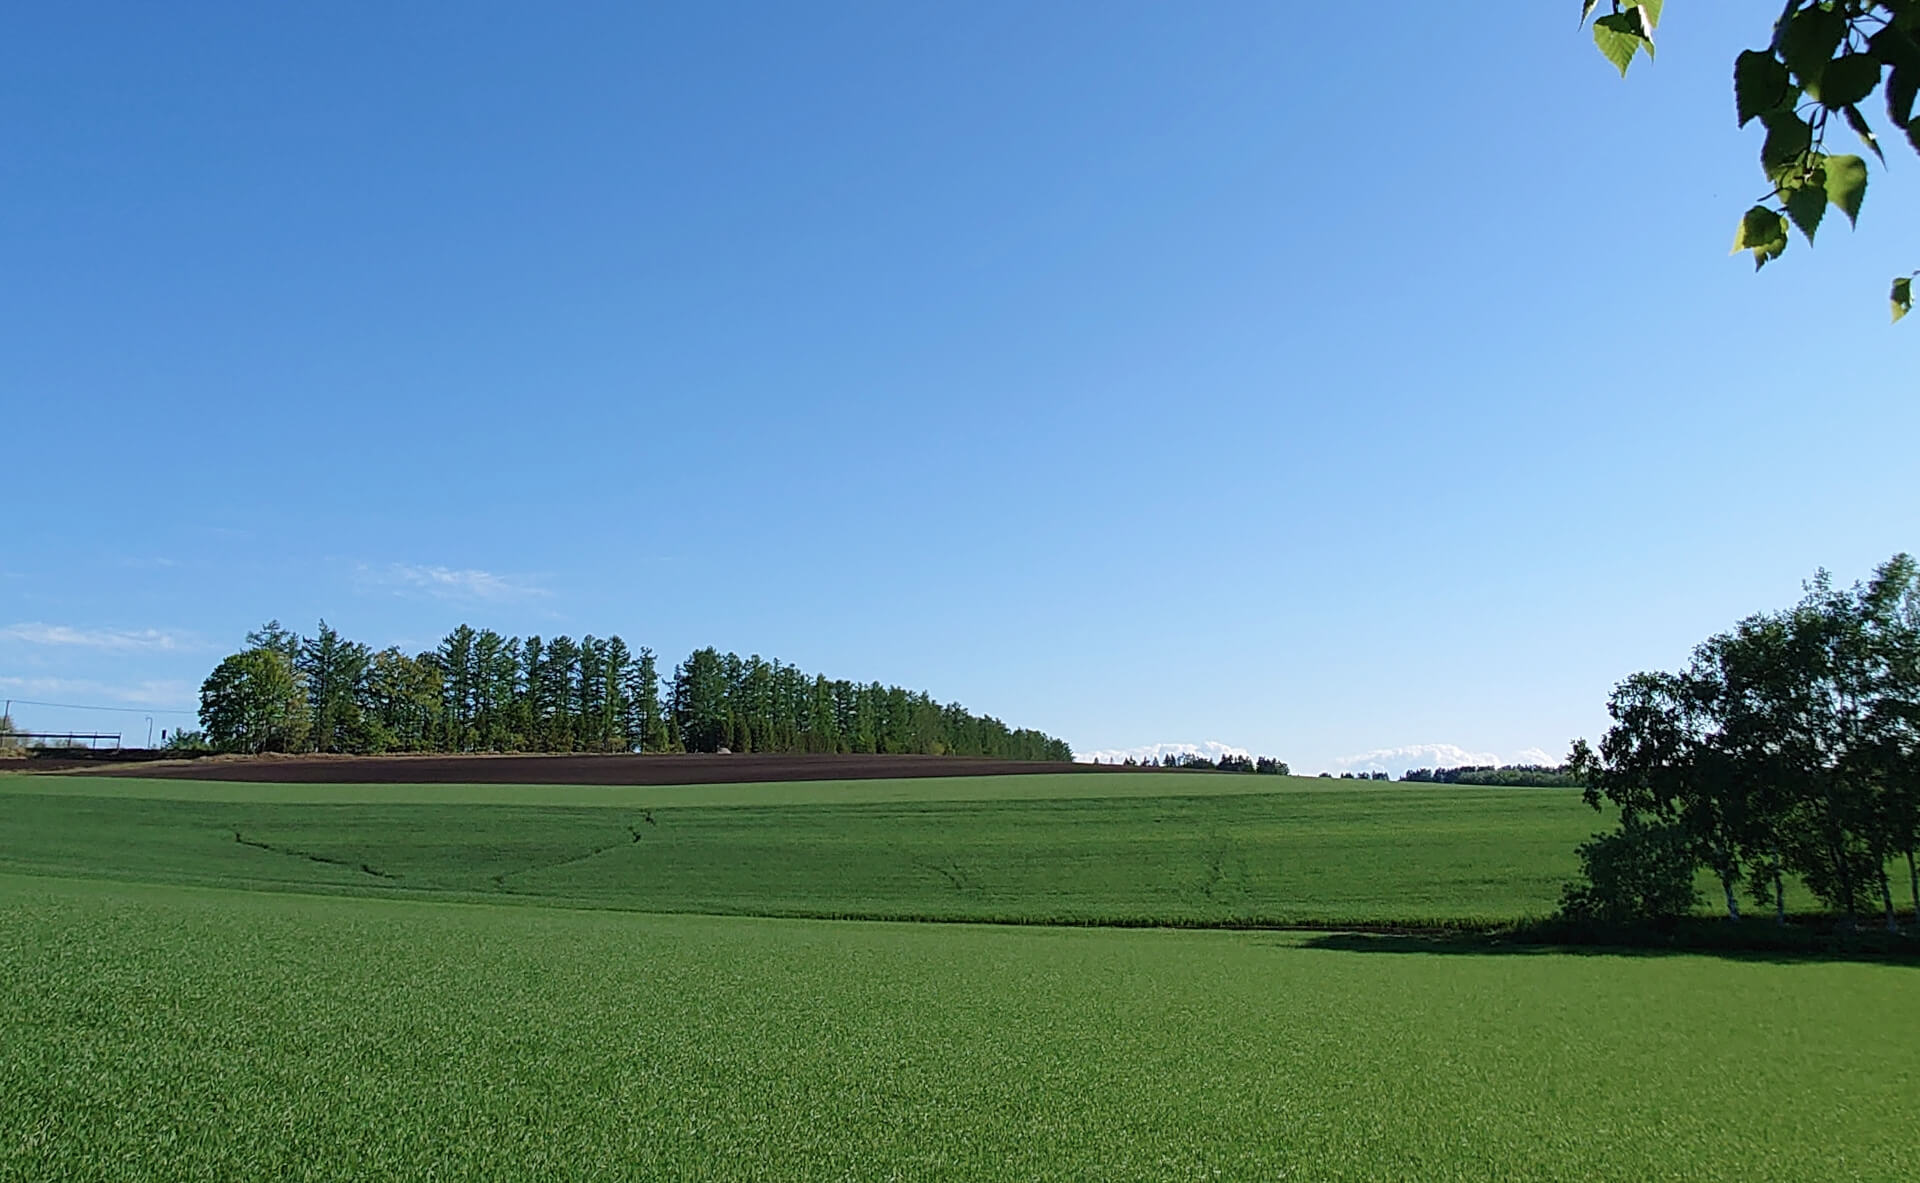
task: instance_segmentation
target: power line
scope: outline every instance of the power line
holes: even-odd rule
[[[194,715],[198,714],[197,710],[170,708],[133,707],[90,706],[78,704],[55,703],[15,698],[11,698],[6,701],[17,704],[62,709],[121,712],[143,715],[164,713]]]

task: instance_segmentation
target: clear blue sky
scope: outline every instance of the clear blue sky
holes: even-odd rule
[[[0,28],[0,402],[4,402],[6,544],[0,548],[0,694],[57,702],[191,708],[205,670],[266,617],[422,649],[460,620],[513,633],[616,633],[675,658],[705,643],[919,688],[1095,749],[1214,740],[1329,769],[1373,750],[1442,743],[1507,759],[1599,731],[1607,688],[1750,611],[1788,604],[1816,566],[1853,580],[1894,551],[1919,547],[1920,324],[1886,325],[1887,278],[1920,265],[1912,153],[1875,176],[1859,231],[1838,220],[1760,275],[1725,253],[1740,211],[1760,194],[1756,133],[1734,130],[1728,79],[1734,53],[1765,38],[1766,11],[1686,0],[1670,5],[1658,63],[1623,82],[1593,50],[1567,3],[1389,7],[1333,23],[1286,4],[563,6],[13,5]],[[115,717],[17,707],[22,724],[80,727]]]

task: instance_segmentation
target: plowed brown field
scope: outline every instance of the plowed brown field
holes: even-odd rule
[[[78,774],[278,783],[386,783],[668,785],[1089,772],[1111,770],[1115,766],[921,755],[617,754],[609,755],[485,755],[221,757],[150,763],[105,763],[72,770]],[[34,761],[35,770],[48,767]]]

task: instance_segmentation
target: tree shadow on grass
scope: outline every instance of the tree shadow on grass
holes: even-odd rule
[[[1825,926],[1790,924],[1782,930],[1768,921],[1732,923],[1704,920],[1656,930],[1583,930],[1558,923],[1488,932],[1330,932],[1309,938],[1293,947],[1363,953],[1500,956],[1576,955],[1625,957],[1710,956],[1728,960],[1770,964],[1805,964],[1851,962],[1920,967],[1920,938],[1909,929],[1897,934],[1865,929],[1850,934]]]

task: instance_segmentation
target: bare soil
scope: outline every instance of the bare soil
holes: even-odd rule
[[[382,783],[664,785],[1095,772],[1114,770],[1114,766],[965,757],[911,755],[665,754],[517,755],[305,756],[212,757],[144,762],[33,760],[28,769],[78,774],[278,783]]]

